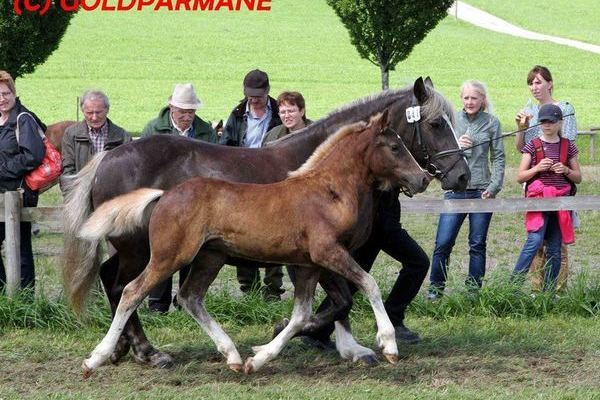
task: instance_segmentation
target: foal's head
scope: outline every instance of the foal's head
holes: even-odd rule
[[[374,116],[366,127],[363,135],[369,135],[370,143],[367,152],[367,162],[372,175],[380,184],[380,189],[388,190],[392,187],[401,187],[405,194],[409,196],[424,191],[432,178],[424,172],[407,148],[399,135],[389,127],[388,109],[382,113]]]

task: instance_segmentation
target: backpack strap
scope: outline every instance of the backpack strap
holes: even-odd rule
[[[541,139],[537,137],[531,140],[534,147],[535,152],[534,153],[534,158],[532,161],[532,166],[538,165],[541,161],[541,160],[545,158],[545,154],[543,149],[543,145]]]
[[[570,143],[569,139],[561,137],[560,142],[559,156],[559,160],[563,165],[567,165],[568,161],[568,157],[569,143]]]

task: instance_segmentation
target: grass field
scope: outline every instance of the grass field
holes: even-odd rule
[[[273,96],[286,89],[300,90],[307,98],[307,113],[310,118],[319,118],[343,103],[380,90],[379,68],[359,58],[343,26],[323,0],[308,3],[289,0],[276,0],[270,13],[184,12],[146,12],[138,13],[80,12],[74,19],[59,49],[35,73],[18,80],[17,85],[22,99],[48,122],[76,118],[76,95],[86,88],[99,87],[107,92],[112,102],[111,117],[130,131],[139,132],[147,121],[156,115],[177,82],[192,81],[206,105],[199,114],[209,120],[225,118],[241,97],[241,81],[248,70],[258,67],[270,73]],[[535,64],[545,64],[554,72],[557,98],[568,100],[575,105],[580,128],[587,129],[592,125],[600,125],[600,106],[597,101],[600,81],[592,78],[598,70],[598,55],[554,44],[530,41],[487,31],[456,20],[449,15],[390,75],[390,84],[397,87],[412,83],[419,75],[430,75],[438,88],[459,106],[458,90],[464,79],[477,78],[487,83],[495,110],[507,131],[514,128],[513,115],[526,103],[528,92],[525,82],[526,72]],[[593,24],[599,17],[597,5],[585,13],[579,13],[577,22],[567,20],[560,26],[575,30],[586,23]]]
[[[37,271],[38,302],[32,304],[0,298],[0,399],[146,399],[203,398],[296,399],[600,399],[600,350],[599,212],[583,212],[576,245],[569,247],[571,268],[570,289],[557,300],[550,296],[530,297],[528,287],[516,292],[505,284],[525,237],[521,214],[495,214],[489,231],[487,281],[479,298],[465,295],[463,283],[469,261],[465,228],[459,235],[451,262],[448,296],[433,305],[419,295],[408,310],[407,323],[424,337],[422,344],[399,347],[403,357],[398,367],[382,363],[372,368],[341,361],[337,355],[318,353],[294,339],[278,358],[253,377],[230,372],[210,340],[185,313],[176,311],[160,317],[141,311],[151,341],[176,357],[173,370],[155,370],[139,366],[128,356],[119,366],[104,366],[88,381],[81,380],[80,363],[105,334],[111,316],[102,300],[95,301],[87,323],[78,322],[62,303],[59,275],[62,236],[45,232],[33,239]],[[379,69],[358,57],[339,21],[322,0],[306,2],[276,0],[271,13],[81,13],[76,16],[59,50],[33,74],[16,81],[21,99],[48,122],[75,118],[75,98],[84,88],[97,87],[106,90],[112,100],[111,119],[135,132],[159,111],[176,82],[193,81],[206,105],[199,114],[210,120],[225,118],[241,96],[241,81],[247,70],[258,67],[270,72],[273,95],[287,88],[305,93],[309,118],[318,118],[341,104],[379,90]],[[447,17],[390,76],[392,86],[405,86],[420,75],[431,75],[438,88],[458,106],[458,88],[464,79],[477,78],[488,83],[492,100],[506,131],[513,128],[512,116],[528,99],[525,75],[534,63],[547,64],[555,74],[557,98],[570,100],[576,107],[580,129],[600,124],[598,56],[552,44],[527,41],[482,30]],[[207,306],[236,342],[243,357],[249,356],[251,346],[269,341],[272,324],[290,313],[291,300],[269,305],[259,298],[240,298],[233,268],[225,267],[211,291]],[[431,256],[437,223],[436,216],[402,215],[403,225]],[[557,30],[579,34],[600,18],[598,6],[594,3],[574,19],[552,13]],[[375,349],[372,314],[360,296],[352,316],[354,332],[363,343]],[[398,269],[397,263],[382,253],[373,272],[385,293],[390,289]],[[521,191],[515,180],[516,153],[510,140],[505,144],[511,161],[501,197],[519,197]],[[579,195],[600,193],[600,167],[585,164]],[[41,196],[40,205],[61,204],[57,188]],[[441,198],[441,189],[434,183],[421,198]],[[522,15],[532,15],[528,5],[505,1]],[[581,141],[583,163],[588,164],[586,142]],[[588,2],[573,1],[573,10]],[[485,7],[501,9],[497,1]]]
[[[594,44],[600,44],[600,32],[595,22],[600,16],[600,3],[588,0],[553,0],[546,8],[532,2],[524,2],[516,0],[493,1],[487,0],[467,0],[466,3],[482,9],[514,24],[536,32],[559,36]]]

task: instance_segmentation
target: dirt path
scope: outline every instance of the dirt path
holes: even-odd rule
[[[506,21],[472,6],[460,1],[456,1],[448,10],[449,14],[455,16],[459,19],[480,27],[493,31],[533,40],[543,41],[547,41],[576,48],[593,53],[600,54],[600,46],[569,39],[539,33],[527,30],[511,24]]]

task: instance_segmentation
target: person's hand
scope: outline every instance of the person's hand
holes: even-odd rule
[[[569,172],[569,168],[560,162],[557,162],[551,166],[550,170],[556,173],[557,174],[566,174]]]
[[[470,136],[466,135],[463,135],[459,137],[458,142],[460,147],[464,149],[464,148],[471,147],[473,143],[472,139]]]
[[[529,121],[531,120],[532,116],[532,115],[526,113],[525,110],[521,110],[516,114],[515,121],[519,130],[523,130],[528,128],[529,126]]]
[[[550,170],[550,169],[554,164],[553,160],[552,160],[548,158],[543,158],[536,166],[536,171],[538,172],[542,172]]]
[[[484,199],[489,199],[494,198],[493,194],[490,192],[486,190],[483,192],[482,193],[481,198]]]

